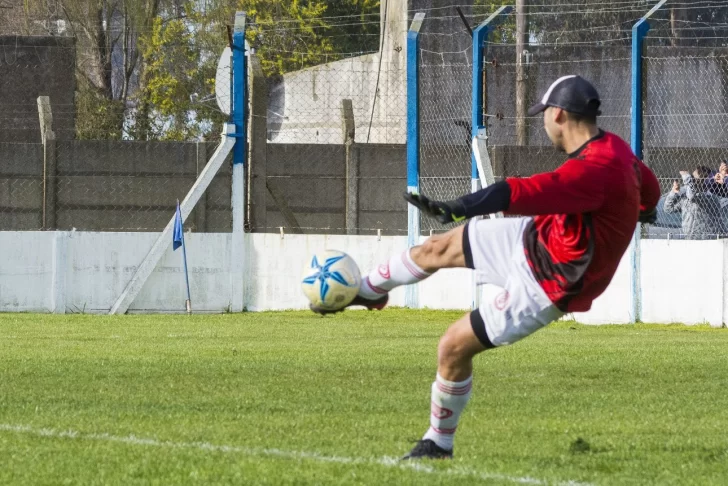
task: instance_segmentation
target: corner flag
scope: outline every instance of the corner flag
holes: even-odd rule
[[[189,281],[187,265],[186,250],[184,242],[183,222],[179,200],[177,200],[177,204],[172,235],[173,235],[173,251],[178,249],[181,245],[183,252],[183,259],[185,278],[187,291],[186,310],[189,315],[191,312],[191,301]]]
[[[183,224],[180,207],[179,200],[177,202],[175,217],[173,232],[173,250],[177,250],[181,246],[183,245]]]

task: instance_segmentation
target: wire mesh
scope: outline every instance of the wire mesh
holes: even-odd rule
[[[0,29],[0,108],[0,229],[47,229],[117,231],[160,231],[172,214],[175,202],[187,192],[217,144],[221,125],[227,118],[215,103],[229,104],[228,87],[215,92],[214,80],[233,10],[224,2],[178,2],[142,20],[125,14],[125,2],[100,0],[99,5],[108,22],[89,28],[81,11],[4,11]],[[255,231],[406,234],[407,208],[400,195],[406,186],[406,31],[416,10],[427,13],[420,37],[420,64],[421,190],[435,199],[452,199],[470,191],[471,149],[472,40],[455,9],[457,2],[447,2],[426,2],[370,4],[367,11],[345,11],[342,3],[330,2],[332,13],[297,19],[284,9],[262,7],[248,21],[249,61],[258,63],[259,75],[251,74],[250,97],[248,228]],[[554,79],[566,74],[580,74],[594,83],[602,96],[601,127],[630,140],[630,29],[654,2],[618,0],[607,5],[593,0],[541,0],[529,3],[527,51],[516,54],[513,13],[491,37],[486,55],[485,121],[495,177],[524,176],[553,169],[566,159],[552,147],[542,128],[542,117],[526,117],[520,109],[536,102]],[[659,176],[664,194],[658,224],[647,229],[647,236],[683,235],[683,213],[665,213],[663,204],[680,172],[706,167],[710,175],[692,183],[718,197],[720,221],[712,223],[718,236],[728,201],[721,193],[721,162],[728,157],[726,134],[728,2],[707,1],[671,3],[653,17],[645,53],[645,158]],[[186,224],[193,231],[230,231],[230,164],[228,160]],[[41,134],[37,95],[50,95],[53,138]],[[459,5],[473,27],[494,10],[489,2]],[[422,219],[422,232],[446,230],[430,219]]]
[[[407,207],[401,195],[406,187],[406,38],[408,23],[407,14],[394,3],[384,12],[372,12],[363,20],[355,18],[331,19],[338,25],[346,25],[359,34],[343,38],[335,32],[327,38],[333,49],[313,60],[302,57],[304,46],[292,49],[287,53],[277,52],[292,69],[285,72],[266,72],[272,51],[257,51],[269,96],[266,112],[255,111],[252,116],[266,119],[265,161],[266,209],[252,218],[253,231],[273,231],[342,234],[407,234]],[[265,26],[270,44],[278,45],[300,30],[295,25]]]
[[[644,112],[644,159],[660,180],[663,195],[658,206],[659,215],[657,223],[646,229],[646,236],[655,238],[710,239],[728,236],[728,135],[724,129],[728,124],[728,48],[724,46],[728,25],[714,16],[727,13],[725,8],[716,13],[715,5],[704,4],[696,7],[697,13],[713,18],[711,22],[693,21],[684,18],[679,22],[666,11],[652,21],[652,30],[646,41],[643,60],[645,81]]]
[[[420,92],[419,110],[420,114],[420,188],[422,193],[436,200],[451,200],[471,192],[471,141],[472,39],[459,18],[433,15],[432,18],[425,18],[420,36],[419,70]],[[423,233],[447,229],[433,219],[423,217],[421,223]]]
[[[176,201],[186,195],[217,144],[224,118],[215,102],[214,85],[204,80],[214,78],[219,55],[227,41],[225,25],[212,23],[203,28],[188,20],[172,19],[174,12],[158,11],[148,22],[132,17],[129,5],[111,0],[103,0],[87,11],[76,7],[50,12],[51,3],[28,3],[25,9],[12,6],[3,12],[5,21],[0,27],[0,109],[0,154],[0,230],[161,231],[174,214]],[[224,232],[231,230],[230,165],[227,161],[185,225],[187,230]],[[222,93],[222,103],[229,103],[229,93]]]
[[[600,94],[602,115],[598,119],[601,128],[613,132],[629,142],[630,132],[630,50],[631,26],[645,11],[635,3],[608,7],[592,2],[552,2],[529,6],[528,14],[528,41],[521,52],[517,53],[513,30],[515,14],[510,14],[506,30],[500,36],[492,38],[486,55],[485,76],[487,87],[485,122],[496,180],[508,177],[523,177],[555,169],[566,160],[566,155],[554,149],[543,127],[543,115],[527,116],[526,109],[538,102],[554,81],[565,75],[577,74],[590,81]]]

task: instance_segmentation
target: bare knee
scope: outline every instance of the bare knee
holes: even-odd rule
[[[470,313],[466,315],[451,326],[441,338],[438,345],[438,373],[447,380],[458,381],[463,380],[472,375],[472,357],[485,350],[485,346],[479,341],[472,328],[470,320]]]
[[[421,245],[412,249],[411,256],[416,263],[426,271],[430,272],[446,266],[445,257],[448,251],[449,242],[441,237],[431,237]]]
[[[465,261],[462,248],[462,229],[458,228],[443,235],[436,235],[427,239],[422,245],[412,248],[411,252],[411,256],[416,263],[424,270],[428,272],[432,272],[442,268],[462,267],[465,266]]]
[[[441,338],[438,344],[438,365],[448,368],[456,367],[465,360],[469,360],[473,356],[464,342],[460,339],[458,337],[457,333],[447,331]]]

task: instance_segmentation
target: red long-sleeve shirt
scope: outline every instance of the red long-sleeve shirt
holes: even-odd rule
[[[658,204],[660,189],[656,176],[633,153],[627,143],[617,136],[607,132],[600,132],[556,170],[526,178],[507,178],[511,194],[507,213],[536,216],[524,232],[524,246],[529,264],[536,278],[556,307],[566,312],[589,310],[594,299],[605,290],[615,273],[620,260],[629,245],[636,227],[640,210],[651,210]]]

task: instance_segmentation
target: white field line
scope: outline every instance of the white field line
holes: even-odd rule
[[[62,439],[119,443],[130,445],[175,449],[193,449],[214,452],[239,454],[249,456],[264,456],[298,460],[308,460],[316,462],[346,464],[374,464],[386,467],[415,471],[426,474],[467,477],[485,480],[499,480],[513,483],[534,485],[591,486],[591,484],[574,481],[551,482],[526,476],[522,477],[483,472],[468,468],[456,466],[448,469],[440,469],[418,462],[403,462],[394,457],[368,458],[361,458],[325,455],[314,452],[281,450],[276,448],[254,448],[212,444],[208,442],[178,442],[139,437],[133,435],[125,436],[117,436],[106,433],[83,433],[71,430],[58,430],[46,428],[35,428],[25,425],[0,424],[0,431]]]

